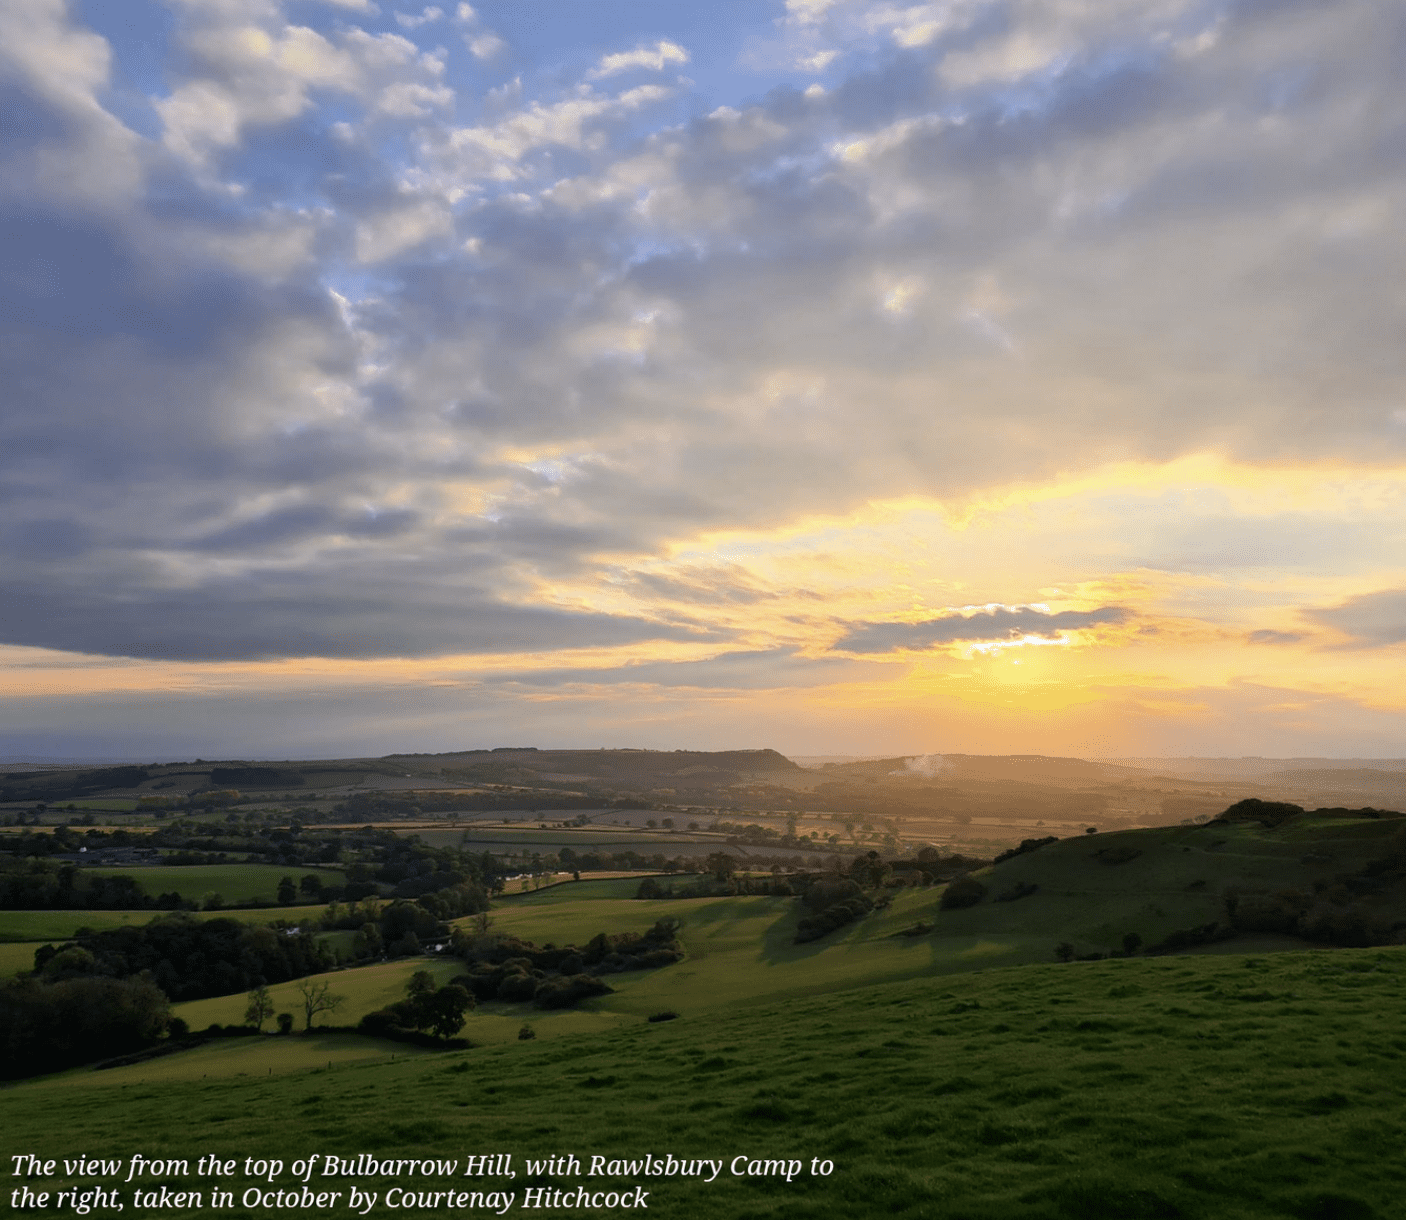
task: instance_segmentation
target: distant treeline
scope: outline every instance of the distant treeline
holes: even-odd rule
[[[652,807],[649,801],[628,797],[605,798],[599,795],[537,790],[530,792],[474,792],[468,793],[417,791],[413,795],[390,793],[358,793],[333,808],[332,813],[349,821],[415,818],[430,813],[483,812],[520,812],[612,809],[647,809]]]
[[[490,853],[451,847],[433,847],[384,829],[362,828],[352,830],[251,827],[180,821],[143,836],[124,830],[109,832],[58,827],[50,831],[29,830],[0,839],[0,909],[174,909],[193,907],[203,895],[179,893],[180,872],[172,868],[170,887],[154,897],[129,875],[105,876],[55,856],[136,846],[157,847],[172,852],[164,861],[169,865],[225,862],[229,856],[287,868],[290,874],[279,887],[279,904],[286,905],[295,901],[354,902],[366,897],[412,898],[470,887],[464,894],[450,894],[446,903],[465,907],[454,914],[472,913],[487,901],[487,893],[502,890],[505,864]],[[331,885],[326,874],[305,871],[331,865],[344,868],[346,884]]]
[[[660,919],[647,932],[598,933],[584,945],[542,946],[511,936],[477,935],[469,929],[456,928],[450,947],[466,962],[467,973],[456,980],[479,1000],[530,1002],[541,1008],[566,1008],[587,997],[611,991],[597,976],[667,966],[683,958],[684,950],[677,938],[680,921],[672,917]]]
[[[0,803],[28,801],[51,803],[63,800],[69,800],[112,789],[133,789],[150,777],[149,769],[138,766],[118,766],[78,771],[11,772],[0,775]]]
[[[152,898],[133,877],[122,875],[103,875],[68,864],[47,860],[32,860],[24,867],[0,867],[0,910],[112,910],[177,909],[186,902],[179,893],[171,892]]]
[[[312,932],[286,926],[255,925],[224,918],[201,920],[185,912],[174,912],[142,926],[96,931],[80,928],[71,943],[61,949],[49,944],[36,951],[35,966],[39,976],[54,981],[83,975],[124,979],[147,973],[156,986],[174,1002],[230,994],[331,969],[337,962]]]

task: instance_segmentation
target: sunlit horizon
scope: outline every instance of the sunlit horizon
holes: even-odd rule
[[[342,758],[504,746],[776,749],[789,756],[1406,757],[1406,387],[1401,94],[1390,49],[1406,40],[1406,13],[1360,0],[1332,7],[967,0],[900,7],[863,0],[639,6],[611,0],[534,19],[509,1],[401,7],[362,0],[196,0],[105,6],[22,0],[0,15],[0,56],[13,97],[0,202],[6,242],[0,428],[0,758]]]

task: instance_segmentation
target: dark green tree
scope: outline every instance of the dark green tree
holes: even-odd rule
[[[414,973],[407,984],[407,997],[400,1007],[403,1017],[411,1028],[422,1030],[429,1028],[433,1022],[434,1014],[434,999],[437,989],[437,985],[431,973],[425,970],[419,970]]]
[[[976,905],[983,899],[987,891],[986,886],[968,874],[955,879],[945,889],[940,901],[941,908],[945,910],[962,908]]]
[[[274,1006],[267,986],[260,985],[248,993],[248,1004],[244,1017],[245,1023],[256,1027],[261,1031],[264,1023],[274,1012]]]
[[[736,860],[725,852],[715,852],[708,855],[706,862],[707,869],[721,882],[727,881],[735,872]]]
[[[448,1039],[458,1032],[464,1024],[467,1012],[475,1006],[474,997],[463,987],[457,984],[450,984],[434,993],[429,999],[429,1031],[439,1038]]]

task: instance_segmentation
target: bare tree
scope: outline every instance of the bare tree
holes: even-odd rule
[[[313,1017],[318,1013],[336,1011],[346,1000],[345,995],[335,995],[330,992],[330,983],[326,981],[316,982],[310,978],[305,978],[298,984],[298,990],[302,998],[306,1021],[305,1032],[311,1031]]]

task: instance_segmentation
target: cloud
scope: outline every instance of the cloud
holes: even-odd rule
[[[301,117],[316,105],[320,91],[346,95],[390,113],[424,115],[433,106],[446,106],[454,96],[441,79],[444,67],[441,57],[420,51],[410,40],[394,32],[374,35],[356,27],[325,34],[313,28],[268,20],[262,25],[243,22],[239,16],[216,8],[183,30],[182,42],[197,71],[152,104],[163,125],[163,142],[170,152],[197,166],[206,166],[212,157],[241,145],[249,129],[282,125]]]
[[[185,588],[143,589],[137,599],[135,581],[115,582],[103,592],[77,597],[75,588],[10,580],[10,591],[22,598],[5,616],[6,639],[24,645],[93,654],[172,661],[228,661],[296,656],[342,658],[435,656],[449,653],[491,655],[530,651],[637,645],[652,641],[695,642],[713,637],[708,631],[622,615],[509,603],[470,582],[436,581],[424,570],[383,557],[376,563],[323,567],[316,575],[270,567]]]
[[[466,38],[466,44],[475,58],[481,60],[490,60],[499,54],[507,45],[503,39],[490,31],[476,36]]]
[[[442,9],[436,6],[427,6],[418,14],[407,14],[395,11],[395,21],[404,28],[412,29],[441,20],[444,14]]]
[[[690,59],[688,51],[675,43],[660,39],[653,47],[640,46],[631,51],[608,54],[601,59],[596,67],[587,74],[589,79],[601,79],[625,71],[640,69],[658,72],[662,71],[670,64],[687,64]]]
[[[0,95],[7,119],[0,130],[0,177],[6,184],[3,195],[39,195],[73,204],[103,207],[124,206],[140,191],[144,175],[139,138],[98,100],[111,84],[112,52],[105,38],[67,22],[64,5],[46,0],[19,0],[0,9]]]
[[[1286,632],[1269,629],[1260,629],[1252,632],[1246,637],[1248,642],[1256,644],[1279,645],[1286,645],[1299,642],[1305,638],[1301,633]]]
[[[1030,607],[982,609],[970,614],[951,614],[919,622],[885,622],[851,624],[848,631],[832,646],[838,650],[865,653],[882,653],[903,650],[920,650],[951,643],[1014,640],[1027,636],[1055,638],[1068,631],[1124,622],[1129,616],[1127,609],[1109,606],[1090,611],[1070,611],[1052,612]]]
[[[726,690],[764,690],[809,688],[861,681],[890,679],[903,668],[883,663],[853,661],[842,658],[811,658],[796,654],[794,650],[782,648],[772,650],[728,652],[704,660],[646,662],[599,669],[548,668],[495,675],[493,681],[515,683],[531,687],[642,685],[668,687],[687,687]]]
[[[435,138],[432,153],[439,181],[462,188],[479,179],[506,181],[529,176],[533,169],[522,164],[531,154],[556,148],[584,151],[600,127],[668,97],[671,91],[661,86],[639,86],[615,97],[597,94],[584,87],[573,96],[546,105],[536,101],[490,125],[450,129]]]
[[[736,566],[710,568],[693,565],[672,565],[667,572],[621,571],[614,579],[639,590],[648,597],[686,604],[706,606],[749,605],[780,598],[780,592],[767,586]],[[815,596],[802,589],[800,596]]]
[[[682,63],[662,41],[569,72],[532,70],[489,90],[464,54],[427,54],[402,34],[359,29],[354,6],[177,4],[164,95],[115,101],[125,49],[82,27],[80,8],[29,0],[0,15],[6,112],[0,143],[0,231],[12,252],[0,297],[1,620],[9,640],[137,656],[428,655],[699,639],[756,653],[799,648],[813,621],[781,623],[866,536],[851,516],[910,496],[951,510],[1105,468],[1214,452],[1243,467],[1400,470],[1406,444],[1399,422],[1406,265],[1397,218],[1406,183],[1397,150],[1406,119],[1393,53],[1406,39],[1400,7],[1151,3],[790,4],[787,53],[828,59],[824,91],[802,74],[758,99],[705,99],[686,81],[617,89],[617,71]],[[1138,555],[1114,522],[1103,546],[1048,528],[1049,551],[1079,558],[1071,584],[1130,569],[1312,572],[1314,556],[1338,549],[1399,559],[1401,534],[1240,510],[1233,503],[1205,530],[1137,532]],[[845,610],[845,649],[866,654],[1075,630],[1130,611],[1042,612],[1014,574],[998,609],[898,623],[915,599]],[[1310,620],[1371,644],[1392,643],[1396,593],[1313,611]],[[840,523],[807,572],[747,564],[819,518]],[[959,571],[930,597],[966,601]],[[738,550],[673,565],[739,536]],[[774,622],[734,625],[740,607]]]
[[[1406,641],[1406,590],[1389,589],[1356,596],[1338,606],[1305,611],[1304,617],[1310,621],[1342,633],[1355,647],[1374,648],[1389,647]]]

